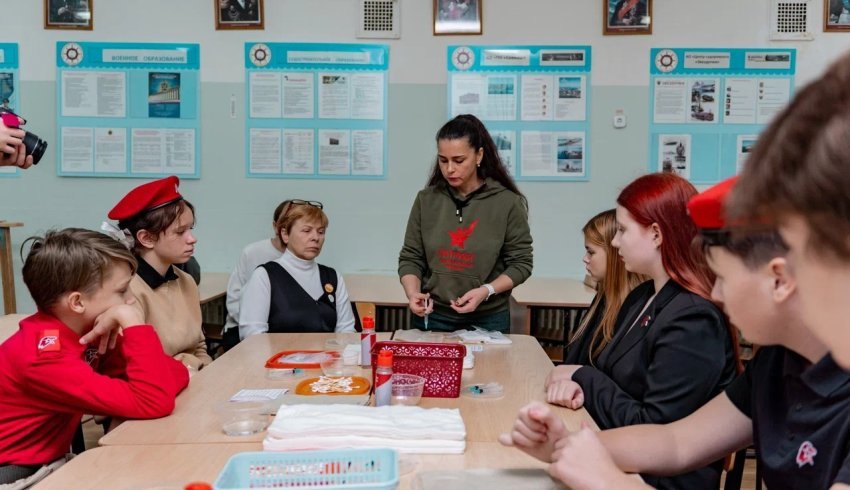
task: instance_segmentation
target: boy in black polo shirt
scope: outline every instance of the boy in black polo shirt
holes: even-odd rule
[[[637,425],[596,433],[586,428],[571,435],[546,405],[535,403],[522,409],[511,433],[501,436],[502,443],[516,446],[534,456],[551,463],[549,472],[573,488],[632,488],[645,486],[623,472],[669,475],[681,473],[755,443],[762,477],[768,488],[844,488],[850,481],[850,462],[848,456],[850,441],[850,375],[837,366],[825,347],[803,327],[794,281],[789,275],[785,258],[787,248],[775,230],[732,237],[723,222],[723,204],[736,179],[732,178],[693,198],[688,207],[694,222],[700,227],[709,264],[717,275],[712,297],[723,304],[733,323],[754,343],[763,345],[745,371],[722,393],[687,418],[665,425]]]

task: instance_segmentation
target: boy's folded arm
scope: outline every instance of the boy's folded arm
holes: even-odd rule
[[[24,379],[33,395],[53,403],[58,411],[77,411],[110,415],[128,418],[155,418],[169,415],[173,410],[175,397],[188,383],[188,372],[182,364],[165,355],[154,330],[149,325],[126,328],[119,352],[126,360],[126,380],[106,376],[98,373],[81,359],[62,357],[57,353],[46,354],[38,361],[27,367],[23,373]]]

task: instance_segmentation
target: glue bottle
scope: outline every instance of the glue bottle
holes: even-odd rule
[[[371,366],[371,351],[376,342],[375,323],[374,318],[370,316],[363,317],[361,337],[361,366]]]
[[[393,371],[392,367],[393,357],[393,352],[383,348],[378,354],[377,365],[373,382],[375,389],[375,406],[383,406],[391,404],[392,390],[392,377]]]

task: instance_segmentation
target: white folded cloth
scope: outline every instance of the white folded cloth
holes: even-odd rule
[[[462,454],[465,449],[465,426],[458,410],[437,408],[429,409],[413,406],[394,406],[374,407],[350,405],[293,405],[281,407],[274,419],[263,442],[264,450],[289,450],[322,449],[350,447],[389,447],[405,453]]]

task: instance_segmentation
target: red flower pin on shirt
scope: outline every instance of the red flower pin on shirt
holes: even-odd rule
[[[818,451],[810,441],[804,441],[801,445],[799,449],[796,457],[796,461],[799,467],[801,468],[807,464],[814,466],[814,458]]]

